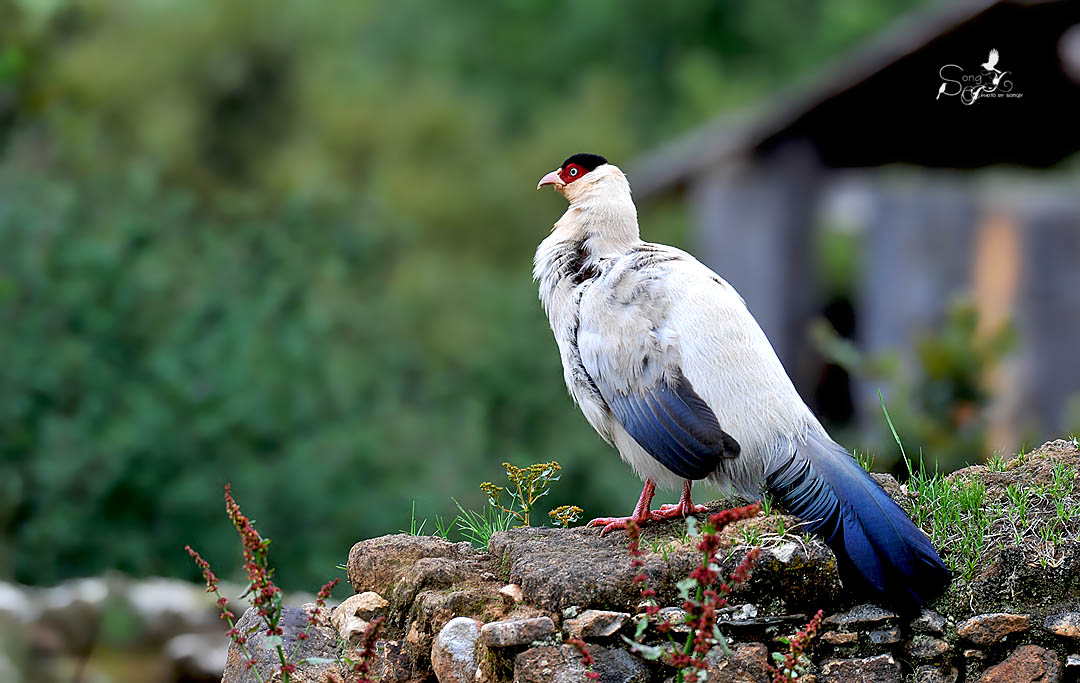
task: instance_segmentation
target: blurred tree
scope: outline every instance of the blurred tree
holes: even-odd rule
[[[984,386],[989,373],[1015,344],[1016,334],[1011,324],[987,334],[977,334],[978,314],[972,303],[961,300],[952,305],[940,332],[922,335],[917,344],[914,372],[906,369],[896,353],[869,355],[860,351],[848,340],[841,338],[825,321],[819,321],[810,334],[823,354],[862,380],[881,384],[889,414],[910,456],[922,459],[929,470],[951,471],[991,456],[987,447],[988,411],[992,398]],[[873,450],[881,454],[896,454],[895,441],[883,416],[873,423],[878,426],[873,437]],[[902,475],[907,472],[898,455],[881,458],[880,466],[892,463],[895,474]]]
[[[692,0],[663,8],[644,0],[516,0],[506,3],[354,2],[0,0],[0,371],[0,558],[0,573],[34,584],[115,568],[131,572],[194,575],[182,545],[195,540],[209,557],[229,557],[233,540],[220,515],[220,486],[226,479],[273,537],[283,586],[321,584],[353,540],[405,527],[413,498],[420,516],[451,512],[450,495],[472,506],[484,501],[477,483],[498,476],[500,462],[560,461],[565,468],[549,504],[580,503],[590,515],[630,507],[638,491],[629,470],[595,437],[566,396],[554,346],[529,279],[531,252],[561,210],[560,199],[532,192],[536,179],[572,151],[596,150],[619,162],[727,107],[740,105],[818,65],[912,4],[908,1],[807,0],[767,3]],[[642,218],[648,238],[684,243],[682,212],[662,205]]]

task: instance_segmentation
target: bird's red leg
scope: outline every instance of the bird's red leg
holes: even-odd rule
[[[651,520],[654,513],[650,511],[651,502],[655,492],[655,485],[651,479],[647,479],[632,515],[628,517],[620,517],[598,518],[590,521],[589,526],[603,526],[600,536],[614,529],[625,529],[630,520],[640,525]]]
[[[695,514],[704,514],[707,510],[706,506],[694,504],[691,498],[691,489],[692,483],[690,480],[686,480],[678,503],[673,505],[669,504],[661,505],[660,509],[650,513],[652,519],[657,520],[683,518]]]

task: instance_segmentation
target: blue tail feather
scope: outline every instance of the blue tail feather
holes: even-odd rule
[[[770,472],[765,486],[786,509],[808,523],[808,530],[821,535],[837,557],[842,580],[849,585],[861,586],[877,599],[900,609],[909,609],[920,606],[939,594],[948,586],[951,576],[928,538],[847,452],[823,434],[812,434],[796,448],[791,458]]]

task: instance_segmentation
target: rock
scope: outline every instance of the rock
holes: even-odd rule
[[[1080,654],[1069,654],[1066,659],[1065,668],[1067,675],[1074,677],[1080,672]]]
[[[1030,626],[1030,616],[1025,614],[995,613],[975,616],[961,623],[957,628],[958,635],[977,645],[986,646],[998,643],[1009,635],[1026,631]]]
[[[533,648],[518,654],[514,661],[514,683],[582,683],[586,668],[581,664],[581,654],[571,645],[557,646],[548,646]],[[593,670],[600,675],[599,683],[649,683],[649,674],[644,664],[638,658],[621,648],[607,648],[589,644],[589,651],[594,660]]]
[[[907,650],[911,657],[915,659],[926,660],[934,659],[940,657],[949,651],[950,647],[946,641],[925,634],[921,634],[913,637],[907,646]]]
[[[925,665],[919,667],[915,670],[914,683],[956,683],[959,677],[959,672],[957,668],[953,667],[946,667],[942,668]]]
[[[25,624],[33,623],[40,615],[40,607],[30,596],[28,590],[18,585],[0,581],[0,616],[6,616],[13,621]]]
[[[753,640],[758,637],[765,638],[770,633],[780,630],[787,632],[800,629],[808,622],[808,617],[803,614],[789,614],[778,616],[764,616],[756,618],[725,620],[718,621],[718,625],[724,633],[729,633],[737,639],[744,642]],[[682,626],[688,631],[688,627]]]
[[[477,558],[480,554],[468,542],[452,543],[441,538],[428,536],[413,536],[406,534],[395,534],[361,541],[355,544],[350,551],[347,566],[349,579],[356,593],[371,591],[388,597],[400,579],[422,558],[447,558],[457,560]]]
[[[1056,546],[1054,563],[1041,562],[1034,544],[1024,543],[1018,547],[1009,543],[1002,550],[990,545],[981,554],[973,577],[968,581],[954,581],[953,586],[945,596],[942,612],[965,613],[1009,612],[1022,613],[1042,612],[1046,605],[1077,605],[1080,598],[1080,542],[1066,540]],[[1056,471],[1066,466],[1080,471],[1080,449],[1070,441],[1047,442],[1039,449],[1009,461],[1005,472],[992,472],[984,466],[973,466],[949,475],[954,480],[961,478],[980,481],[986,486],[985,505],[1001,505],[1009,508],[1007,488],[1011,486],[1023,488],[1052,486]],[[1029,519],[1053,513],[1055,501],[1050,497],[1044,497],[1028,510]]]
[[[332,611],[331,622],[340,637],[351,645],[359,644],[371,619],[381,616],[385,616],[389,602],[376,593],[369,591],[351,596]]]
[[[474,683],[478,666],[478,642],[481,631],[481,624],[477,620],[466,617],[456,617],[447,622],[435,639],[430,652],[432,667],[439,683]]]
[[[506,647],[526,645],[554,634],[555,626],[552,620],[547,616],[531,618],[506,620],[484,624],[481,630],[481,639],[484,644],[490,647]]]
[[[547,528],[519,528],[494,534],[487,549],[507,581],[521,585],[525,602],[548,612],[558,614],[568,607],[632,612],[641,599],[641,586],[631,581],[639,570],[630,566],[626,534],[621,531],[600,536],[594,528],[577,527],[569,529]],[[747,584],[738,587],[730,600],[805,612],[821,603],[835,603],[841,595],[834,557],[829,549],[816,538],[800,544],[786,563],[764,553]],[[680,541],[686,525],[681,519],[650,524],[644,532],[642,569],[660,605],[681,602],[676,584],[701,562],[694,545]],[[752,524],[767,524],[767,519],[736,522],[721,534],[721,574],[730,574],[742,558],[742,554],[726,552],[741,543],[741,530]],[[663,553],[651,552],[651,541],[668,542]],[[718,511],[722,506],[715,502],[710,510]]]
[[[207,593],[204,588],[188,582],[174,579],[151,578],[127,583],[122,588],[126,600],[138,621],[141,639],[162,642],[175,635],[215,627],[220,621],[220,610],[215,606],[213,596]]]
[[[833,631],[823,633],[819,638],[824,643],[836,646],[848,646],[857,645],[858,641],[858,634],[853,632]]]
[[[759,615],[759,609],[755,604],[748,603],[742,605],[722,608],[719,612],[721,619],[735,621],[739,621],[757,618]]]
[[[457,616],[470,616],[483,622],[496,620],[505,616],[505,602],[497,592],[498,584],[470,587],[457,584],[444,588],[426,586],[403,612],[396,610],[395,598],[391,600],[390,615],[404,626],[403,648],[419,672],[425,667],[435,638],[447,621]],[[475,580],[475,577],[464,577],[462,581]],[[399,631],[392,629],[389,633],[395,635]]]
[[[771,680],[772,676],[769,667],[769,650],[763,643],[734,644],[730,657],[721,655],[714,657],[710,654],[706,683],[756,683],[763,681]],[[718,651],[719,647],[713,650]]]
[[[845,612],[831,615],[823,620],[824,625],[841,628],[846,630],[861,631],[869,630],[898,619],[898,614],[873,604],[860,604]]]
[[[898,683],[902,680],[900,666],[891,655],[879,655],[874,657],[851,659],[835,659],[827,661],[823,664],[820,679],[823,683]]]
[[[691,629],[685,624],[685,620],[688,614],[684,609],[677,607],[664,607],[658,611],[655,618],[657,623],[665,622],[671,625],[670,633],[681,634],[689,633]]]
[[[894,627],[889,629],[873,631],[869,634],[870,642],[877,645],[887,645],[899,643],[901,639],[901,634],[898,628]]]
[[[912,621],[911,626],[914,631],[918,633],[926,633],[936,635],[942,635],[945,633],[946,621],[945,617],[933,610],[923,609],[918,617]]]
[[[373,681],[379,681],[383,683],[410,683],[420,680],[430,680],[432,670],[429,665],[429,658],[425,658],[423,666],[418,666],[406,649],[402,641],[378,639],[375,644],[375,655],[369,662],[369,679]],[[344,653],[354,661],[359,661],[359,654],[355,649]],[[343,680],[350,681],[356,680],[347,676],[342,676]],[[315,683],[330,683],[329,681],[319,680]]]
[[[459,585],[476,585],[475,567],[468,563],[460,562],[450,558],[421,558],[401,574],[390,595],[391,610],[397,613],[407,612],[422,591],[429,590],[444,590]]]
[[[194,682],[198,681],[215,682],[221,680],[228,659],[229,641],[218,632],[209,634],[186,634],[173,637],[165,643],[164,653],[169,662],[172,673],[172,680]]]
[[[1016,648],[1006,660],[986,670],[978,680],[978,683],[1055,683],[1061,680],[1061,666],[1056,653],[1034,645],[1025,645]]]
[[[525,599],[521,588],[518,584],[508,584],[499,589],[498,593],[508,600],[512,604],[520,603]]]
[[[109,594],[108,583],[102,578],[83,578],[64,582],[56,586],[40,590],[36,595],[40,608],[37,625],[54,633],[58,638],[67,652],[89,652],[100,637],[100,624],[104,606]]]
[[[1077,639],[1080,639],[1080,612],[1065,612],[1046,617],[1044,624],[1044,628],[1052,633],[1059,636]]]
[[[311,658],[334,661],[340,653],[337,644],[337,636],[325,615],[318,617],[317,622],[308,629],[306,639],[300,641],[297,636],[307,628],[311,605],[300,607],[284,607],[279,625],[282,630],[282,646],[289,654],[299,645],[297,661]],[[248,608],[236,624],[241,633],[250,633],[247,638],[247,647],[263,680],[269,681],[272,673],[280,667],[277,651],[266,643],[265,627],[253,608]],[[248,669],[240,649],[235,643],[231,643],[221,683],[254,683],[258,680],[252,671]],[[326,672],[337,672],[336,664],[325,663],[304,665],[300,674],[305,680],[322,682]]]
[[[630,618],[630,613],[600,610],[587,610],[577,617],[564,621],[563,626],[569,637],[584,639],[608,637],[617,633],[626,623]]]

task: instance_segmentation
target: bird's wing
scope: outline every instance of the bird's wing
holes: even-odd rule
[[[621,258],[583,294],[578,340],[583,365],[610,408],[616,420],[641,447],[671,471],[686,479],[703,479],[715,470],[721,458],[737,457],[741,448],[735,439],[721,428],[714,411],[695,389],[683,370],[679,351],[677,322],[672,317],[672,263],[680,252],[645,244],[640,250]]]
[[[996,65],[999,59],[999,52],[995,49],[991,49],[989,53],[987,64],[987,69],[993,69]]]

